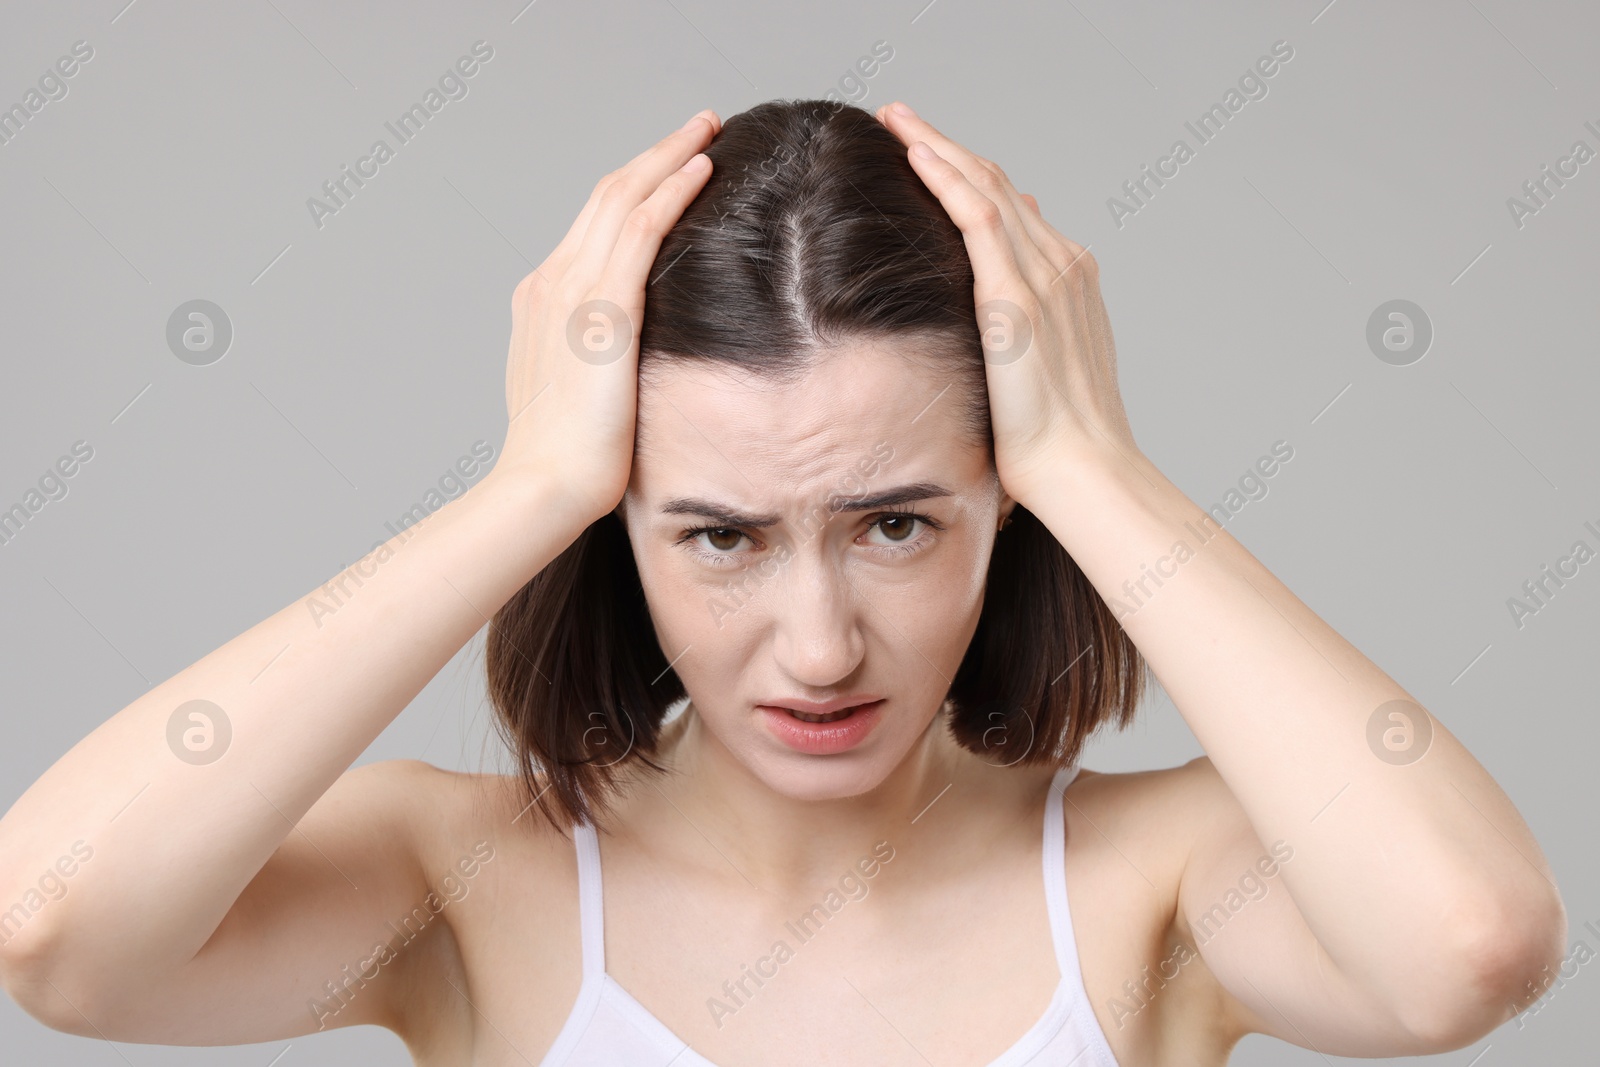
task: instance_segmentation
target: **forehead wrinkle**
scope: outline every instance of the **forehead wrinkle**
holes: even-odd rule
[[[647,482],[673,482],[673,497],[721,483],[720,490],[693,493],[741,512],[795,514],[824,506],[828,496],[908,481],[882,471],[884,445],[890,448],[889,466],[901,467],[907,454],[948,458],[929,467],[948,475],[950,465],[965,466],[968,448],[945,380],[931,366],[908,370],[904,354],[868,344],[858,358],[842,353],[815,363],[801,379],[780,383],[736,366],[682,360],[654,365],[653,386],[640,394],[639,455],[649,455]],[[666,476],[681,471],[707,473],[716,470],[710,485],[684,484]],[[781,487],[791,489],[787,499],[774,499],[768,491]],[[648,423],[650,446],[642,446]],[[663,501],[669,494],[650,493]]]
[[[762,417],[776,410],[798,443],[842,423],[894,419],[908,425],[915,419],[921,425],[930,414],[936,420],[945,417],[944,406],[932,403],[952,383],[936,369],[868,344],[855,356],[836,351],[813,361],[802,376],[791,380],[777,380],[733,365],[711,364],[701,367],[688,360],[655,368],[650,388],[641,390],[641,406],[649,407],[655,397],[671,401],[681,416],[692,421],[714,417],[725,424],[752,415],[764,421],[748,427],[755,433],[772,433],[773,423]]]
[[[858,496],[867,491],[918,480],[942,482],[951,488],[950,478],[967,464],[964,439],[953,433],[940,435],[930,421],[894,427],[892,433],[869,432],[874,428],[825,423],[781,434],[747,429],[748,419],[725,429],[742,438],[735,448],[724,433],[714,442],[688,419],[651,449],[650,473],[684,489],[670,493],[674,498],[691,496],[717,502],[731,511],[752,514],[799,514],[824,506],[832,496]],[[917,457],[930,476],[919,480],[904,471],[910,456]],[[716,475],[685,484],[670,475],[679,471]],[[704,452],[711,445],[721,465]]]
[[[647,422],[650,408],[666,413],[658,404],[669,405],[677,420],[714,437],[733,432],[749,438],[751,450],[803,448],[810,452],[865,447],[888,435],[904,438],[946,437],[958,433],[957,415],[945,392],[947,385],[929,395],[904,387],[888,388],[889,383],[856,380],[848,384],[819,383],[809,387],[663,390],[655,401],[642,399]],[[857,442],[849,437],[872,438]],[[711,434],[708,427],[723,432]]]
[[[874,449],[887,440],[897,453],[928,450],[942,440],[923,427],[896,427],[892,433],[835,416],[801,421],[784,417],[784,426],[776,427],[766,413],[735,411],[713,420],[681,413],[674,427],[650,436],[649,453],[687,465],[702,465],[708,458],[703,451],[709,447],[744,483],[804,486],[812,482],[826,487],[856,472],[859,462],[874,457]]]

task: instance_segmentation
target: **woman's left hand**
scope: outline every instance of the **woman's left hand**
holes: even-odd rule
[[[1059,484],[1060,464],[1097,460],[1122,466],[1139,458],[1118,389],[1112,332],[1099,289],[1097,263],[1084,247],[1061,235],[1043,218],[1032,195],[1018,193],[1000,167],[956,144],[914,113],[898,113],[899,102],[880,108],[876,116],[908,147],[911,166],[961,230],[975,273],[974,300],[983,346],[997,469],[1005,492],[1031,510],[1035,493]],[[921,157],[918,143],[932,150],[932,157]]]
[[[1208,916],[1270,842],[1284,890],[1229,926],[1227,936],[1198,939],[1199,955],[1227,993],[1217,1004],[1230,1041],[1251,1031],[1351,1055],[1446,1052],[1478,1040],[1538,997],[1529,979],[1565,966],[1566,912],[1548,861],[1508,795],[1454,735],[1399,684],[1337,632],[1135,448],[1118,394],[1113,343],[1091,257],[1044,222],[1032,197],[1017,193],[999,168],[959,147],[920,119],[885,108],[878,116],[907,147],[925,141],[940,158],[909,157],[911,165],[961,230],[974,270],[997,463],[1005,490],[1038,518],[1100,594],[1206,753],[1177,770],[1172,797],[1193,824],[1175,880],[1178,916]],[[1388,752],[1373,731],[1398,724],[1416,733],[1416,748]],[[1012,348],[989,313],[1005,301],[1020,309]],[[1080,505],[1079,493],[1099,494],[1090,507]]]

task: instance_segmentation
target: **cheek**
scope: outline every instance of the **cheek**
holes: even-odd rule
[[[737,688],[737,682],[749,669],[759,644],[760,629],[748,624],[760,616],[760,605],[728,595],[727,585],[738,585],[738,578],[707,577],[704,569],[674,558],[669,550],[660,558],[645,562],[640,574],[656,640],[667,662],[695,701],[701,715],[715,730],[723,712],[722,699]],[[736,568],[729,568],[730,575],[740,573]]]
[[[874,587],[874,592],[893,596],[907,602],[920,601],[947,611],[959,611],[968,606],[976,607],[981,603],[992,551],[992,543],[982,541],[971,532],[971,524],[963,522],[960,528],[946,532],[936,548],[912,559],[905,567],[892,567],[877,572],[865,571],[865,584]]]
[[[896,625],[888,632],[897,647],[909,647],[926,653],[930,659],[948,665],[959,662],[974,632],[983,606],[988,554],[950,551],[914,580],[891,590],[868,593],[874,604],[885,603],[884,612]],[[893,612],[886,608],[891,602],[894,606]]]
[[[672,648],[671,642],[687,628],[696,615],[691,606],[698,603],[688,576],[665,549],[635,552],[635,563],[651,617],[664,648]]]
[[[755,617],[761,611],[759,597],[753,601],[748,592],[760,584],[750,580],[742,568],[728,567],[724,573],[696,565],[680,548],[665,546],[634,555],[658,644],[688,685],[697,673],[725,673],[727,664],[744,653],[741,644],[746,628],[739,624]]]

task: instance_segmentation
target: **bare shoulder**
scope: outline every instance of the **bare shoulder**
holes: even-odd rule
[[[1064,793],[1065,812],[1069,820],[1076,814],[1085,824],[1085,833],[1101,837],[1108,848],[1113,844],[1133,860],[1136,855],[1146,858],[1154,868],[1167,872],[1173,888],[1196,835],[1217,817],[1238,806],[1208,757],[1203,755],[1176,766],[1128,772],[1100,772],[1083,768]]]
[[[562,964],[580,950],[576,925],[576,865],[572,840],[550,824],[536,805],[530,805],[517,776],[448,770],[417,760],[403,760],[393,773],[404,776],[414,793],[416,847],[426,876],[427,892],[407,914],[395,916],[393,945],[403,990],[394,1030],[404,1039],[417,1062],[451,1062],[477,1039],[481,1011],[517,989],[525,999],[562,1006],[572,1000],[567,977],[577,969]],[[503,952],[514,944],[523,957],[555,965],[522,972]]]
[[[1064,793],[1068,817],[1075,812],[1093,827],[1091,831],[1111,838],[1124,848],[1148,857],[1154,866],[1169,872],[1173,887],[1192,855],[1194,844],[1225,834],[1249,829],[1248,820],[1230,788],[1206,754],[1174,766],[1129,772],[1098,772],[1084,768]]]
[[[1097,1018],[1119,1062],[1165,1063],[1187,1060],[1221,1064],[1246,1028],[1236,1016],[1231,997],[1206,965],[1195,944],[1182,907],[1182,884],[1198,843],[1214,840],[1218,825],[1232,825],[1241,811],[1227,786],[1205,755],[1177,766],[1130,772],[1104,773],[1083,769],[1063,794],[1067,840],[1067,876],[1077,928],[1076,932],[1085,987]]]
[[[1067,789],[1066,796],[1077,797],[1093,794],[1102,802],[1124,809],[1145,809],[1171,799],[1189,783],[1201,763],[1210,764],[1207,757],[1201,756],[1175,766],[1131,771],[1105,772],[1082,768]]]
[[[572,852],[571,838],[551,825],[537,806],[527,801],[523,782],[514,775],[448,770],[420,760],[390,760],[416,793],[418,851],[427,867],[440,873],[434,888],[445,888],[446,876],[477,878],[468,869],[488,871],[497,854],[509,850],[520,858],[532,855],[567,856]],[[478,857],[476,865],[464,860],[469,855]]]

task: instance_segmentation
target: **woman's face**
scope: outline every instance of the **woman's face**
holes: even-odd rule
[[[962,384],[876,345],[853,344],[823,358],[798,384],[783,386],[699,361],[658,362],[640,386],[636,453],[621,509],[658,639],[713,741],[776,791],[799,800],[857,796],[881,783],[922,737],[939,710],[978,623],[996,527],[1010,509],[984,447],[961,426]],[[883,702],[821,731],[770,705],[851,697]]]

